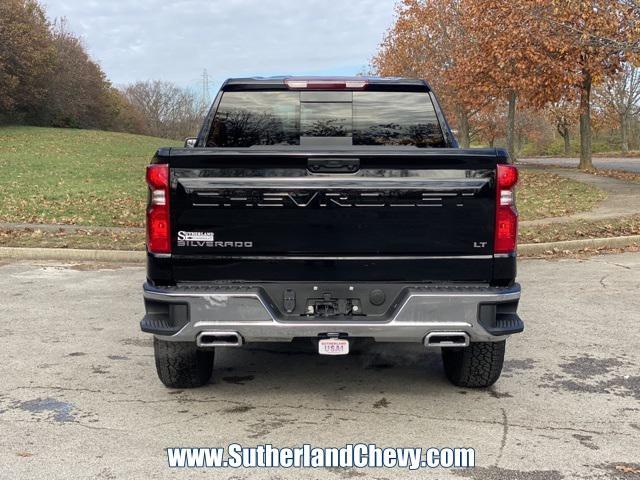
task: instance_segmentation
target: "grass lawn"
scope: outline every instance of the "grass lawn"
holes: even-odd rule
[[[182,142],[121,133],[86,130],[27,127],[0,127],[0,222],[58,223],[62,224],[97,225],[143,226],[143,211],[146,198],[146,188],[144,180],[145,166],[157,148],[163,146],[178,146]]]
[[[553,217],[558,217],[591,210],[601,201],[606,198],[606,193],[599,188],[547,172],[541,171],[531,171],[520,169],[520,179],[517,189],[517,205],[521,220],[532,220]]]
[[[128,134],[98,131],[28,127],[0,127],[0,188],[2,199],[0,203],[0,222],[16,222],[83,225],[88,226],[143,226],[146,191],[144,180],[144,169],[157,148],[163,146],[179,146],[182,142]],[[522,171],[517,203],[523,220],[560,216],[591,209],[606,196],[600,189],[546,172]]]

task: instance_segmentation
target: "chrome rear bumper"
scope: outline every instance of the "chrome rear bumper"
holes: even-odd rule
[[[369,321],[366,316],[354,316],[346,320],[333,321],[330,317],[298,316],[295,320],[285,319],[262,289],[257,287],[220,286],[174,287],[158,288],[145,283],[144,296],[147,313],[141,323],[142,330],[154,334],[162,340],[194,342],[202,332],[230,332],[239,334],[242,342],[289,341],[296,337],[316,337],[328,334],[338,334],[353,337],[367,337],[383,342],[415,342],[424,343],[427,336],[434,332],[465,333],[472,342],[504,340],[510,334],[522,331],[523,325],[516,312],[521,290],[518,284],[505,288],[476,286],[440,286],[408,287],[402,302],[396,304],[384,321]]]

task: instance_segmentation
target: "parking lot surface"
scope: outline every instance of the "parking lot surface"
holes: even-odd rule
[[[0,266],[0,287],[3,292],[0,361],[0,478],[100,478],[104,479],[163,478],[377,478],[450,478],[550,480],[563,479],[640,479],[640,253],[631,253],[578,260],[524,260],[519,264],[523,295],[520,311],[526,325],[525,333],[509,339],[503,376],[491,390],[464,390],[445,381],[438,352],[415,345],[371,344],[346,357],[320,357],[307,344],[259,344],[242,349],[218,350],[212,384],[197,390],[168,390],[158,381],[154,369],[151,338],[139,331],[138,322],[144,312],[140,294],[145,271],[140,267],[38,263],[6,263]],[[167,468],[165,447],[223,447],[231,443],[253,446],[268,443],[279,447],[304,445],[341,447],[349,443],[372,443],[387,447],[474,447],[478,466],[472,470],[409,471],[398,469],[351,469],[179,470]]]

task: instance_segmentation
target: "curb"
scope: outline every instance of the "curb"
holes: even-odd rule
[[[13,247],[0,247],[0,259],[5,258],[17,260],[43,260],[76,261],[111,262],[130,263],[144,263],[146,260],[146,251],[104,250],[71,249],[61,248],[35,248]]]
[[[89,261],[98,262],[114,262],[140,264],[146,262],[146,252],[142,251],[108,250],[96,250],[52,248],[0,247],[0,259],[27,260]],[[587,248],[593,249],[604,248],[624,248],[640,242],[640,235],[629,236],[575,240],[534,244],[524,244],[518,246],[518,254],[523,257],[539,255],[549,252],[560,251],[578,251]]]

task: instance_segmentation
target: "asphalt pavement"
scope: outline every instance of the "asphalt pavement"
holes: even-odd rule
[[[450,478],[550,480],[567,479],[640,479],[640,253],[629,253],[584,259],[526,260],[519,263],[519,280],[524,286],[520,312],[527,326],[524,334],[509,339],[503,377],[489,390],[467,390],[451,386],[444,378],[439,353],[414,345],[372,344],[349,356],[330,358],[317,356],[309,345],[258,344],[242,349],[219,350],[212,384],[197,390],[168,390],[160,384],[154,370],[151,338],[137,329],[143,310],[140,293],[145,271],[140,267],[43,263],[6,263],[0,266],[0,288],[3,293],[0,360],[0,479],[74,479],[223,478],[246,479],[324,478],[335,479]],[[168,468],[165,447],[220,447],[236,442],[248,447],[267,443],[282,447],[306,444],[338,447],[363,442],[389,447],[474,447],[477,467],[471,470],[408,471],[397,469],[354,469],[178,470]]]

